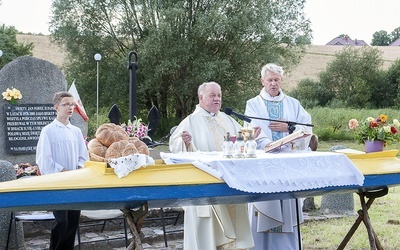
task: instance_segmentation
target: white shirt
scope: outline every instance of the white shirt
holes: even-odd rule
[[[40,170],[42,175],[61,172],[64,167],[67,170],[75,170],[79,167],[83,167],[84,162],[88,159],[88,154],[83,135],[80,129],[70,123],[65,125],[56,119],[54,121],[43,128],[40,135],[36,151],[36,162]]]

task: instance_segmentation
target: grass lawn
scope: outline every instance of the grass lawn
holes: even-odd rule
[[[378,238],[382,245],[383,249],[400,249],[400,187],[391,187],[389,191],[388,195],[376,199],[368,211],[370,216],[372,226],[377,234]],[[320,220],[311,220],[304,223],[301,227],[304,249],[336,249],[339,245],[357,218],[356,214],[352,216],[344,216],[339,218]],[[357,250],[366,249],[370,249],[368,236],[365,225],[362,222],[347,245],[345,249],[352,249]],[[331,141],[319,143],[318,151],[327,151],[331,147],[337,145],[341,145],[358,150],[364,150],[364,146],[351,141]],[[361,209],[359,196],[354,193],[354,204],[355,212]],[[314,198],[317,209],[311,213],[320,214],[321,196]],[[384,149],[400,149],[399,143],[398,144],[389,145]]]
[[[372,225],[382,245],[383,249],[400,249],[400,211],[399,207],[400,199],[400,187],[391,187],[387,195],[376,199],[368,211]],[[358,216],[354,215],[352,216],[345,216],[338,218],[319,220],[309,220],[302,224],[301,229],[302,235],[303,249],[337,249],[337,248],[355,221]],[[347,245],[345,249],[370,249],[368,236],[365,225],[362,222]],[[359,196],[354,193],[354,204],[355,212],[361,209]],[[318,209],[320,206],[321,197],[315,197],[315,202]],[[318,211],[313,212],[318,214]]]

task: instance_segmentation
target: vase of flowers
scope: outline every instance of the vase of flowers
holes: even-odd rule
[[[393,142],[399,141],[399,135],[398,130],[400,126],[400,122],[396,119],[393,119],[392,123],[388,123],[388,116],[384,114],[380,114],[377,118],[370,117],[366,118],[360,125],[357,119],[351,119],[349,122],[349,128],[355,131],[355,139],[361,144],[365,144],[367,153],[372,152],[382,151],[385,146]]]
[[[365,151],[366,153],[377,152],[383,151],[385,145],[384,142],[380,140],[376,140],[372,141],[366,140],[365,143]]]
[[[17,89],[13,87],[10,88],[12,89],[8,88],[2,93],[3,99],[8,100],[10,104],[15,105],[16,105],[18,100],[22,99],[22,95],[20,91]]]

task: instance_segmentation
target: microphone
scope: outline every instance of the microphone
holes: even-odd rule
[[[236,113],[233,109],[229,107],[225,107],[224,112],[225,113],[230,116],[233,115],[239,118],[239,119],[249,123],[251,122],[251,119],[248,117],[242,114],[238,113]]]
[[[240,119],[249,123],[251,122],[251,119],[265,120],[267,121],[282,122],[287,123],[288,127],[289,134],[294,133],[292,132],[296,129],[296,125],[301,125],[305,126],[314,127],[314,125],[312,124],[299,123],[290,121],[286,121],[270,119],[267,118],[255,117],[243,115],[235,112],[230,107],[226,107],[224,110],[224,112],[228,115],[234,115]]]

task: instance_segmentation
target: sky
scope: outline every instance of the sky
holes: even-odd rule
[[[313,37],[312,44],[317,45],[323,45],[339,35],[344,34],[349,35],[351,39],[363,40],[370,45],[373,34],[377,31],[384,30],[390,34],[395,28],[400,27],[400,0],[306,0],[305,9],[306,16],[311,22],[311,27],[313,31]],[[0,24],[4,24],[8,26],[13,26],[18,30],[25,33],[49,34],[48,27],[49,18],[50,14],[51,0],[0,0],[2,4],[0,6]]]

